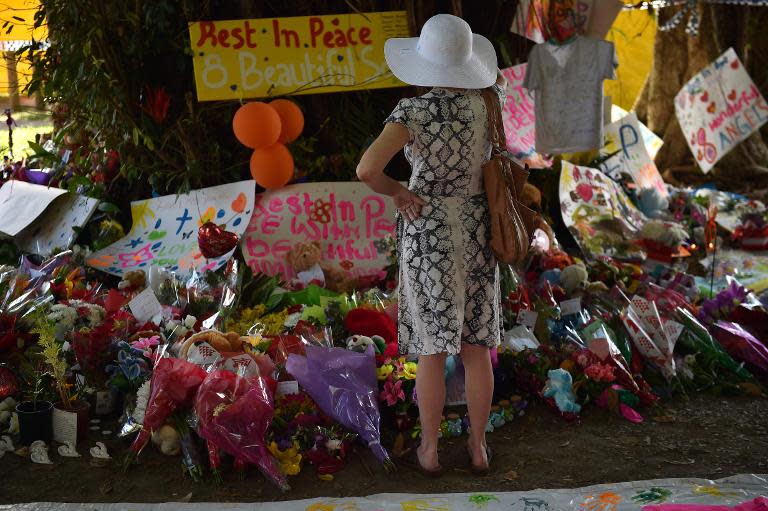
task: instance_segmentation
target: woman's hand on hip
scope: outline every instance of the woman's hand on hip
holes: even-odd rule
[[[397,209],[401,214],[409,223],[414,221],[420,217],[422,209],[427,203],[417,195],[405,187],[401,187],[401,189],[397,191],[393,197],[394,203]]]

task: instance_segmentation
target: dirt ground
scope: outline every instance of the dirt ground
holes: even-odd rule
[[[353,455],[346,469],[329,482],[318,480],[311,466],[305,466],[300,475],[291,479],[292,491],[282,495],[252,468],[242,482],[230,471],[220,487],[210,481],[195,484],[182,475],[177,458],[163,457],[151,446],[142,453],[139,464],[124,476],[114,466],[92,467],[86,451],[99,438],[92,438],[78,448],[85,457],[67,460],[53,453],[54,466],[35,465],[10,453],[0,460],[0,503],[36,501],[89,502],[239,501],[245,502],[311,498],[323,496],[359,496],[388,492],[427,493],[501,491],[577,487],[600,483],[671,477],[697,477],[714,479],[742,473],[768,473],[768,399],[697,396],[688,401],[676,401],[657,414],[647,411],[644,424],[635,425],[594,407],[588,407],[580,424],[569,424],[556,417],[540,403],[534,403],[525,416],[489,436],[494,453],[493,472],[488,478],[477,478],[469,475],[463,440],[443,443],[441,455],[447,473],[440,479],[428,479],[408,466],[401,465],[397,473],[389,475],[379,468],[371,455],[364,451]],[[110,443],[111,452],[116,455],[125,444]],[[673,422],[656,422],[654,417],[670,416]]]

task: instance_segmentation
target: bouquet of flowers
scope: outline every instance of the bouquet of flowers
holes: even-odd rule
[[[236,458],[258,466],[263,475],[283,491],[287,491],[289,487],[278,463],[267,448],[266,433],[271,423],[274,412],[271,384],[266,378],[259,376],[244,377],[227,370],[217,370],[210,373],[200,387],[195,398],[195,411],[199,419],[199,434],[209,443],[209,454],[213,454],[212,469],[217,470],[217,458],[214,449],[222,449]]]
[[[386,450],[381,444],[380,431],[380,415],[378,405],[378,391],[374,353],[373,348],[369,347],[365,353],[358,353],[339,348],[325,348],[307,345],[305,357],[290,354],[286,367],[323,411],[343,426],[355,432],[369,447],[377,458],[389,469],[393,464]]]
[[[171,415],[175,412],[191,406],[196,392],[206,376],[205,371],[196,365],[177,358],[161,358],[156,364],[152,374],[150,386],[150,394],[143,417],[143,427],[131,446],[124,465],[126,469],[136,458],[149,441],[154,430],[162,426]]]

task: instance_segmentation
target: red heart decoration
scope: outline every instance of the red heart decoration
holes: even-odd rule
[[[730,64],[731,68],[736,69],[739,67],[739,61],[737,60],[735,60]]]
[[[586,202],[588,202],[592,199],[593,195],[593,189],[589,184],[583,183],[577,186],[576,189],[577,194]]]
[[[714,113],[716,108],[716,106],[715,102],[711,102],[707,109],[707,111],[710,113]]]
[[[207,222],[199,228],[198,235],[198,245],[203,256],[208,259],[215,258],[225,255],[236,247],[239,241],[239,236],[235,233],[227,231],[222,227],[217,225],[212,222]]]
[[[700,149],[697,153],[697,160],[701,161],[703,159],[703,155],[701,150]]]
[[[700,101],[707,102],[708,100],[708,92],[705,91],[702,95],[700,99],[702,100]]]
[[[733,90],[727,96],[729,100],[734,101],[736,98],[736,92],[737,91]]]

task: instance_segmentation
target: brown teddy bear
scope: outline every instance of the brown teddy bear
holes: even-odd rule
[[[332,291],[342,293],[354,289],[354,282],[342,268],[327,263],[322,260],[322,247],[319,241],[308,243],[295,243],[286,256],[287,261],[297,275],[291,283],[294,288],[301,289],[311,284],[322,286]]]
[[[545,233],[549,239],[551,247],[553,245],[555,238],[553,231],[547,222],[543,219],[542,212],[542,196],[540,190],[535,186],[529,183],[525,183],[524,187],[520,195],[520,202],[527,207],[539,214],[539,222],[536,227]]]

